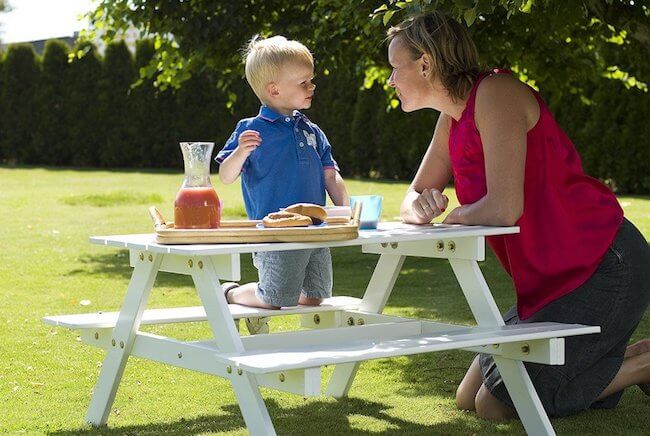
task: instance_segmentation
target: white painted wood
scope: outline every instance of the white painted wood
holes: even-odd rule
[[[221,352],[234,352],[239,353],[244,352],[244,347],[232,317],[215,269],[209,258],[196,256],[192,264],[188,262],[194,283],[205,310],[216,344]],[[232,377],[231,382],[241,411],[250,434],[261,434],[276,435],[267,409],[260,394],[259,386],[254,375],[248,373],[238,374],[238,376]]]
[[[329,312],[320,312],[304,314],[301,314],[300,319],[300,326],[304,328],[313,329],[326,329],[338,327],[341,323],[341,311],[331,311]]]
[[[239,254],[231,254],[227,255],[213,256],[210,259],[217,273],[223,280],[238,281],[241,279],[240,268],[240,258]],[[188,260],[186,256],[170,255],[163,256],[163,259],[159,271],[188,275],[189,273],[187,262]],[[145,256],[144,250],[137,250],[131,249],[129,252],[130,265],[133,267],[141,256]]]
[[[232,318],[236,319],[252,317],[280,316],[298,314],[306,314],[336,311],[344,309],[352,309],[359,306],[361,299],[347,296],[339,296],[325,299],[320,306],[300,306],[283,308],[279,310],[272,310],[249,307],[236,304],[229,304],[229,310]],[[42,319],[46,324],[74,329],[85,329],[110,328],[115,326],[119,312],[96,312],[89,313],[66,315],[49,316]],[[149,309],[144,312],[141,321],[142,325],[207,321],[207,317],[203,306],[195,306],[193,307],[184,307],[160,309]]]
[[[192,366],[194,361],[190,359],[177,360],[177,355],[180,351],[185,358],[190,353],[201,353],[208,352],[213,354],[219,352],[215,341],[200,341],[187,343],[164,337],[141,332],[136,335],[131,355],[214,375],[224,376],[223,367],[213,368],[212,358],[202,354],[196,360],[198,365]],[[549,339],[533,339],[523,342],[493,344],[467,348],[463,350],[500,356],[522,361],[554,365],[564,365],[564,338],[551,338]],[[305,331],[281,333],[271,336],[270,340],[259,336],[250,336],[242,338],[246,351],[265,350],[284,347],[287,343],[316,346],[323,343]],[[106,349],[110,347],[112,328],[86,329],[80,331],[81,338],[84,343]],[[451,330],[464,328],[465,326],[424,321],[420,321],[422,334],[445,332]],[[374,315],[373,319],[369,319],[366,325],[378,324],[384,322],[413,322],[413,319],[394,317],[383,315]],[[350,336],[355,339],[363,338],[355,333],[358,329],[345,332],[335,330],[329,331],[331,340],[325,343],[334,344],[339,342],[338,336]],[[142,351],[143,341],[154,341],[159,341],[159,350],[155,352]],[[394,337],[408,336],[416,330],[397,330]],[[368,318],[368,314],[359,314],[355,312],[347,312],[353,315]],[[307,396],[301,389],[292,392]],[[329,312],[322,315],[338,315],[338,312]],[[373,333],[363,336],[369,338],[378,336]],[[260,385],[269,386],[266,382],[260,381]],[[301,339],[296,340],[296,332]]]
[[[192,342],[185,342],[153,334],[140,332],[136,334],[131,352],[131,356],[147,359],[161,363],[229,379],[237,373],[231,365],[231,373],[227,372],[228,365],[221,361],[217,361],[214,356],[220,352],[214,341]],[[256,376],[259,385],[307,397],[320,395],[321,373],[320,368],[304,370],[295,370],[282,372],[282,381],[279,374],[261,374]],[[106,349],[111,349],[111,335],[112,329],[87,329],[80,332],[81,339],[86,344]]]
[[[476,261],[459,259],[449,259],[450,264],[473,314],[478,324],[482,326],[500,326],[505,325],[494,299]]]
[[[414,337],[420,335],[422,330],[421,321],[412,320],[408,322],[379,324],[308,331],[294,331],[277,333],[270,335],[254,335],[242,337],[242,341],[245,345],[246,353],[251,352],[281,350],[297,348],[308,348],[325,346],[329,347],[344,346],[348,343],[358,341],[375,342],[400,338]]]
[[[381,313],[383,310],[396,281],[406,256],[389,254],[381,254],[377,263],[363,297],[359,310],[372,313]],[[346,396],[350,389],[354,378],[359,367],[359,363],[355,362],[337,366],[334,370],[328,384],[326,394],[338,398]]]
[[[276,433],[266,407],[260,393],[258,384],[255,375],[244,371],[241,375],[237,374],[230,379],[249,434],[254,435],[264,435],[275,436]]]
[[[518,233],[519,227],[502,227],[472,226],[437,224],[420,226],[392,222],[380,223],[377,230],[361,230],[357,239],[345,241],[331,241],[307,243],[212,244],[186,245],[163,245],[155,242],[155,234],[118,235],[108,236],[95,236],[89,239],[95,244],[153,252],[176,254],[184,256],[197,256],[223,254],[228,254],[307,249],[321,247],[335,247],[354,246],[378,243],[403,242],[407,241],[449,239],[465,237],[485,236]]]
[[[122,377],[127,360],[131,350],[150,291],[152,287],[163,256],[155,253],[150,260],[146,257],[136,264],[130,281],[121,312],[117,320],[112,336],[114,344],[108,352],[103,362],[99,377],[95,387],[85,419],[91,424],[97,426],[105,424]]]
[[[421,323],[416,321],[409,323],[399,323],[392,325],[370,325],[341,330],[340,335],[327,335],[328,331],[296,332],[286,333],[275,341],[286,339],[281,349],[276,343],[266,344],[258,337],[251,337],[250,342],[246,342],[249,349],[243,353],[232,354],[224,353],[217,356],[225,362],[255,373],[265,373],[343,363],[464,348],[495,344],[514,343],[525,344],[532,340],[579,335],[599,332],[599,327],[550,323],[528,324],[498,327],[463,327],[444,332],[429,334],[408,334],[421,328]],[[345,340],[340,339],[344,334]]]
[[[321,392],[321,367],[316,368],[299,369],[266,374],[255,374],[258,385],[277,390],[295,394],[305,397],[313,397],[320,396]]]
[[[520,343],[508,343],[488,345],[477,347],[468,348],[463,350],[500,356],[504,358],[551,365],[564,365],[565,361],[565,355],[564,338],[552,338],[550,339],[532,340]],[[526,345],[526,349],[521,348]]]
[[[450,259],[452,258],[482,261],[485,259],[485,245],[483,237],[461,237],[452,239],[425,240],[363,245],[363,253],[386,254],[397,254],[407,256],[413,256],[429,258],[439,258]]]
[[[528,435],[534,436],[539,435],[554,435],[556,434],[545,411],[527,372],[522,361],[508,359],[494,355],[494,360],[507,388],[522,423]]]
[[[501,357],[494,355],[494,360],[514,403],[522,423],[528,434],[535,435],[551,435],[555,434],[548,417],[542,405],[522,362]],[[479,326],[501,326],[505,325],[478,265],[475,261],[455,259],[450,259],[449,261],[462,289],[474,316]]]

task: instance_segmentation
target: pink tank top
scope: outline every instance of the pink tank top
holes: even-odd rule
[[[595,271],[615,237],[623,218],[623,212],[612,192],[603,184],[583,173],[580,159],[573,144],[556,122],[538,93],[531,88],[540,106],[540,120],[527,134],[527,149],[525,167],[523,214],[516,223],[520,228],[520,234],[488,237],[488,243],[512,279],[516,288],[518,316],[522,319],[526,319],[550,302],[572,291],[587,281]],[[460,204],[472,204],[487,195],[486,177],[482,142],[474,120],[475,96],[481,80],[489,74],[510,73],[506,70],[494,70],[479,76],[470,93],[465,110],[458,121],[452,120],[449,142],[449,149],[456,193]]]

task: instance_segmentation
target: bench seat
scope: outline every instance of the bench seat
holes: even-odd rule
[[[331,329],[307,332],[291,332],[274,335],[262,335],[243,338],[247,351],[240,354],[227,354],[217,353],[216,358],[227,364],[254,373],[263,374],[294,369],[311,368],[327,365],[456,349],[543,340],[600,332],[600,327],[593,326],[553,323],[536,323],[497,327],[452,327],[445,331],[438,330],[441,324],[433,324],[437,331],[425,332],[428,322],[411,322],[369,325],[352,328]],[[273,340],[267,336],[277,336]]]
[[[249,307],[236,304],[229,304],[229,308],[234,319],[255,317],[327,312],[354,309],[358,308],[361,300],[357,298],[345,296],[339,296],[326,299],[318,306],[299,306],[273,310]],[[111,328],[115,326],[119,312],[96,312],[79,314],[50,316],[44,317],[43,322],[50,325],[75,329]],[[207,321],[205,310],[201,305],[193,307],[183,307],[145,310],[140,324],[145,325]]]

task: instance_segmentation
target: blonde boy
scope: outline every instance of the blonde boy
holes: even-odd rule
[[[322,130],[298,110],[310,108],[316,87],[313,82],[314,70],[313,56],[304,45],[281,36],[266,39],[252,38],[245,53],[247,81],[262,103],[258,116],[241,120],[216,159],[220,165],[219,176],[222,182],[228,184],[234,182],[240,174],[243,197],[249,219],[261,219],[266,215],[294,203],[305,202],[325,205],[325,190],[335,205],[349,205],[349,198],[336,161],[332,157],[330,144]],[[259,274],[259,282],[240,286],[235,283],[225,283],[223,287],[228,302],[264,308],[277,308],[299,304],[317,305],[325,298],[331,296],[332,282],[332,269],[329,248],[307,250],[254,253],[253,260]],[[267,324],[253,326],[247,321],[249,330],[269,331]]]

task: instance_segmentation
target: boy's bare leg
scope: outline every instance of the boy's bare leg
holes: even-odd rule
[[[228,291],[226,296],[228,303],[234,303],[252,307],[256,307],[268,309],[279,309],[279,307],[267,304],[259,300],[256,295],[257,283],[251,282]]]
[[[301,294],[299,298],[298,304],[301,305],[317,306],[321,304],[323,300],[324,299],[320,298],[308,297],[302,294]]]

